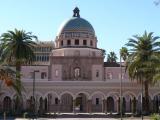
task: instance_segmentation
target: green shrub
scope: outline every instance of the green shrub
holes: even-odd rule
[[[151,116],[151,120],[160,120],[160,115],[156,114],[154,114]]]

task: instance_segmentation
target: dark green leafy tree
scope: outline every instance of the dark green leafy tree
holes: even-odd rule
[[[107,56],[107,62],[116,62],[118,58],[117,57],[115,53],[116,52],[111,51],[113,52],[110,52]]]
[[[129,50],[129,56],[128,56],[126,69],[128,70],[129,78],[130,76],[131,80],[137,80],[138,82],[143,84],[145,89],[145,99],[144,104],[145,102],[144,108],[145,112],[149,112],[149,97],[148,92],[149,84],[151,84],[154,82],[153,79],[155,75],[157,72],[157,66],[159,66],[160,62],[159,51],[160,53],[160,42],[158,41],[159,37],[157,36],[153,37],[153,32],[147,33],[146,30],[142,36],[136,35],[129,39],[129,41],[126,45],[128,46]]]

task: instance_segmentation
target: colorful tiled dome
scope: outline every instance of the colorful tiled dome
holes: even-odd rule
[[[77,15],[75,12],[73,16],[73,17],[63,23],[62,24],[60,27],[58,34],[59,35],[60,35],[66,32],[86,32],[94,35],[95,33],[94,29],[90,23],[86,20],[80,17],[79,12],[80,11],[78,11]],[[76,9],[80,10],[78,8]]]

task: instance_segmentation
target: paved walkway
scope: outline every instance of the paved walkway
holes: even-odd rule
[[[52,118],[52,119],[51,118],[38,118],[38,119],[34,119],[34,120],[120,120],[120,118]],[[141,118],[123,118],[123,120],[143,120]],[[22,119],[22,118],[18,118],[14,120],[31,120],[31,119]],[[144,118],[144,120],[151,120],[149,118]],[[8,120],[8,119],[7,119]],[[33,119],[32,120],[33,120]]]
[[[84,113],[75,114],[71,113],[63,113],[59,114],[55,117],[54,118],[54,114],[50,113],[52,114],[49,114],[46,116],[50,118],[39,118],[33,120],[122,120],[115,114],[114,116],[114,114],[110,115],[108,113],[108,115],[101,113],[96,113],[92,114]],[[122,119],[124,120],[142,120],[141,117],[126,117],[124,118]],[[29,118],[31,119],[27,118],[28,119],[22,118],[8,118],[7,116],[6,120],[32,120],[34,119]],[[149,117],[145,116],[143,120],[150,120]],[[4,120],[2,118],[2,116],[0,120]]]

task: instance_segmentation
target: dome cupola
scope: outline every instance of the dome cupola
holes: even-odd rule
[[[78,7],[76,7],[73,11],[73,16],[69,19],[61,24],[61,25],[58,32],[56,39],[56,47],[70,47],[77,46],[96,47],[96,38],[94,29],[90,23],[86,20],[80,17],[80,11]]]

